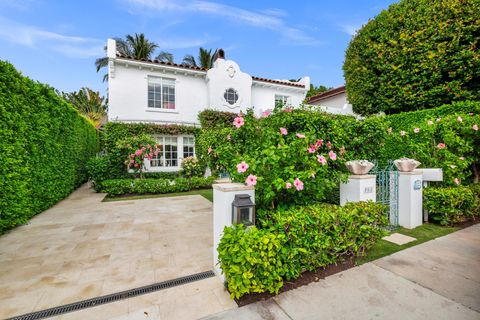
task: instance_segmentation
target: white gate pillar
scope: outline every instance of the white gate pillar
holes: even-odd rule
[[[371,201],[376,202],[376,175],[351,175],[346,183],[341,182],[340,187],[340,205],[344,205],[348,202]]]
[[[398,183],[399,221],[399,225],[408,229],[412,229],[418,226],[422,225],[423,219],[422,207],[423,203],[422,194],[422,172],[416,170],[412,172],[399,172]]]
[[[223,235],[224,228],[232,225],[232,203],[234,200],[236,194],[249,194],[253,203],[255,200],[255,191],[253,186],[249,186],[239,183],[220,183],[218,184],[213,184],[213,240],[213,264],[215,273],[224,281],[224,275],[222,274],[218,259],[218,250],[217,252],[218,245]]]

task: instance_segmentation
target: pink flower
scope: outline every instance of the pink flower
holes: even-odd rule
[[[393,130],[392,127],[389,127],[387,130],[388,134],[392,134]]]
[[[477,124],[474,124],[472,127],[472,128],[474,131],[478,131],[479,128]]]
[[[457,119],[457,121],[462,122],[463,121],[462,117],[458,116]]]
[[[303,190],[304,186],[304,184],[300,179],[296,178],[294,181],[294,185],[297,191],[299,191]]]
[[[330,149],[332,148],[332,144],[329,140],[327,143],[327,148]]]
[[[245,181],[248,186],[252,186],[256,185],[257,181],[257,177],[254,175],[250,174],[246,179]]]
[[[317,149],[315,145],[310,145],[308,149],[308,152],[311,153],[315,153]]]
[[[406,132],[402,130],[401,132],[400,130],[400,135],[403,136],[407,135],[406,134]]]
[[[330,159],[332,160],[336,160],[337,158],[337,156],[335,152],[331,151],[330,150],[329,155]]]
[[[138,165],[140,164],[136,163],[135,162],[134,167],[138,168],[140,166]]]
[[[464,160],[466,159],[463,157],[459,157],[459,159],[463,161]]]
[[[214,150],[210,147],[207,149],[208,153],[209,154]]]
[[[244,124],[244,118],[240,116],[239,116],[234,119],[233,124],[236,128],[239,128],[243,126]]]
[[[240,162],[242,163],[237,164],[237,171],[238,173],[242,173],[246,172],[249,167],[249,165],[244,161]]]
[[[436,146],[438,147],[436,148],[443,149],[446,147],[445,143],[440,143]]]
[[[430,120],[426,123],[429,125],[433,125],[433,121]]]
[[[134,162],[134,160],[132,158],[130,161],[130,164],[133,164]]]
[[[288,133],[287,129],[282,127],[281,129],[280,127],[280,133],[283,135],[287,135]]]
[[[135,154],[132,154],[130,155],[132,159],[135,157]]]
[[[319,147],[323,145],[323,139],[318,139],[315,144],[316,147]]]
[[[458,185],[461,183],[461,179],[457,178],[455,178],[454,181],[455,184]]]
[[[282,110],[285,112],[292,112],[293,110],[293,108],[292,107],[288,107]]]
[[[265,117],[269,117],[267,116],[271,115],[272,111],[271,109],[269,109],[265,110],[263,113],[262,111],[262,116]]]
[[[413,132],[414,130],[414,133],[419,133],[420,132],[420,128],[414,128]]]
[[[327,163],[327,159],[322,155],[317,155],[317,161],[323,165],[326,165]]]
[[[135,151],[135,155],[138,156],[140,156],[141,155],[143,151],[140,149],[139,149]]]
[[[286,185],[286,189],[290,189],[292,186],[293,185],[289,182],[287,182]]]
[[[297,138],[305,138],[305,135],[298,133],[296,135]]]

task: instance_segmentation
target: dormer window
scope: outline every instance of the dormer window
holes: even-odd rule
[[[233,105],[237,102],[239,97],[237,92],[236,90],[232,88],[229,88],[225,91],[224,96],[225,100],[228,104]]]

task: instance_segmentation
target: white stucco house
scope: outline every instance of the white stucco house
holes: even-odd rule
[[[355,115],[352,109],[352,106],[347,99],[346,90],[345,86],[340,86],[313,96],[308,99],[307,104],[317,106],[322,110],[331,113],[338,114]]]
[[[115,40],[109,38],[107,44],[108,68],[108,121],[190,125],[199,127],[198,113],[207,108],[221,111],[240,112],[252,107],[258,115],[268,109],[273,109],[278,101],[296,108],[303,102],[310,85],[310,77],[303,77],[298,83],[285,80],[275,80],[252,76],[242,71],[235,61],[225,59],[223,50],[210,70],[201,68],[152,60],[141,60],[118,54]],[[182,159],[196,154],[194,136],[156,136],[164,152],[146,165],[148,171],[179,171]]]

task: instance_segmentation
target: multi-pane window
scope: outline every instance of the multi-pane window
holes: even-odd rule
[[[175,80],[166,78],[156,77],[150,77],[149,75],[148,80],[148,108],[171,109],[175,109]]]
[[[282,107],[288,104],[289,100],[289,96],[281,95],[275,95],[275,107]]]
[[[183,158],[194,156],[194,146],[195,146],[193,137],[183,137]]]
[[[177,137],[171,137],[167,136],[165,137],[159,137],[158,142],[159,152],[157,156],[150,161],[150,167],[177,167],[178,165]]]

